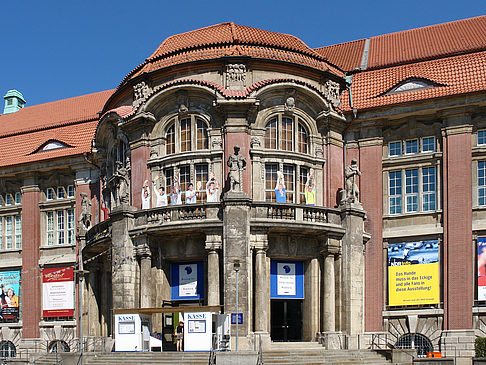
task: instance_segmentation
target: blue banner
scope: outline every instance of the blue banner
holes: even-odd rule
[[[200,299],[204,298],[204,262],[188,262],[186,263],[175,263],[171,265],[171,294],[172,300],[187,300]]]
[[[283,261],[271,260],[271,280],[270,287],[271,291],[270,293],[272,299],[304,299],[304,277],[303,262],[299,261]]]

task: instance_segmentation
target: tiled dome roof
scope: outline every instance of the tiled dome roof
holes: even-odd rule
[[[136,76],[181,63],[212,59],[228,56],[247,56],[257,58],[263,58],[296,63],[331,72],[339,76],[343,76],[342,72],[331,64],[327,63],[324,57],[309,47],[302,41],[295,36],[258,29],[227,22],[171,36],[160,45],[154,53],[125,77],[120,86]]]

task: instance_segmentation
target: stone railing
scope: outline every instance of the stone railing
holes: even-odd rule
[[[218,203],[196,203],[198,204],[176,205],[172,205],[163,207],[153,208],[145,210],[140,210],[135,213],[135,226],[152,225],[157,225],[185,221],[189,222],[192,221],[215,220],[222,220],[220,210],[222,206]]]
[[[86,242],[88,242],[97,241],[102,239],[111,237],[111,219],[108,219],[94,226],[87,231],[86,236]]]
[[[280,220],[310,223],[335,224],[340,225],[340,221],[339,210],[332,208],[319,207],[313,206],[293,204],[267,203],[265,202],[254,202],[252,205],[252,210],[251,215],[252,219],[260,220],[265,219],[272,220]]]

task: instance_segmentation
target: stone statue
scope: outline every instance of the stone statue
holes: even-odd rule
[[[352,159],[351,164],[345,168],[346,188],[345,193],[344,191],[344,196],[341,201],[342,203],[346,202],[355,203],[359,203],[359,189],[356,182],[356,175],[361,176],[361,173],[358,168],[356,159]]]
[[[91,203],[88,197],[87,193],[82,192],[80,193],[81,199],[81,213],[78,221],[78,225],[83,227],[86,230],[88,230],[91,224]]]
[[[129,204],[129,188],[130,184],[129,179],[129,173],[127,168],[123,167],[123,165],[120,161],[116,161],[116,170],[114,174],[116,178],[117,198],[117,205],[124,204]]]
[[[227,164],[230,168],[230,175],[229,173],[230,181],[230,191],[239,192],[243,192],[242,184],[243,182],[242,173],[246,168],[246,161],[244,157],[239,154],[240,147],[236,145],[234,147],[234,154],[230,155],[228,159]]]

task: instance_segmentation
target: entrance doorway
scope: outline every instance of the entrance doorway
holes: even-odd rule
[[[279,341],[283,342],[296,341],[302,341],[303,315],[302,310],[303,304],[303,300],[281,300],[273,299],[271,302],[271,337],[272,341]]]

